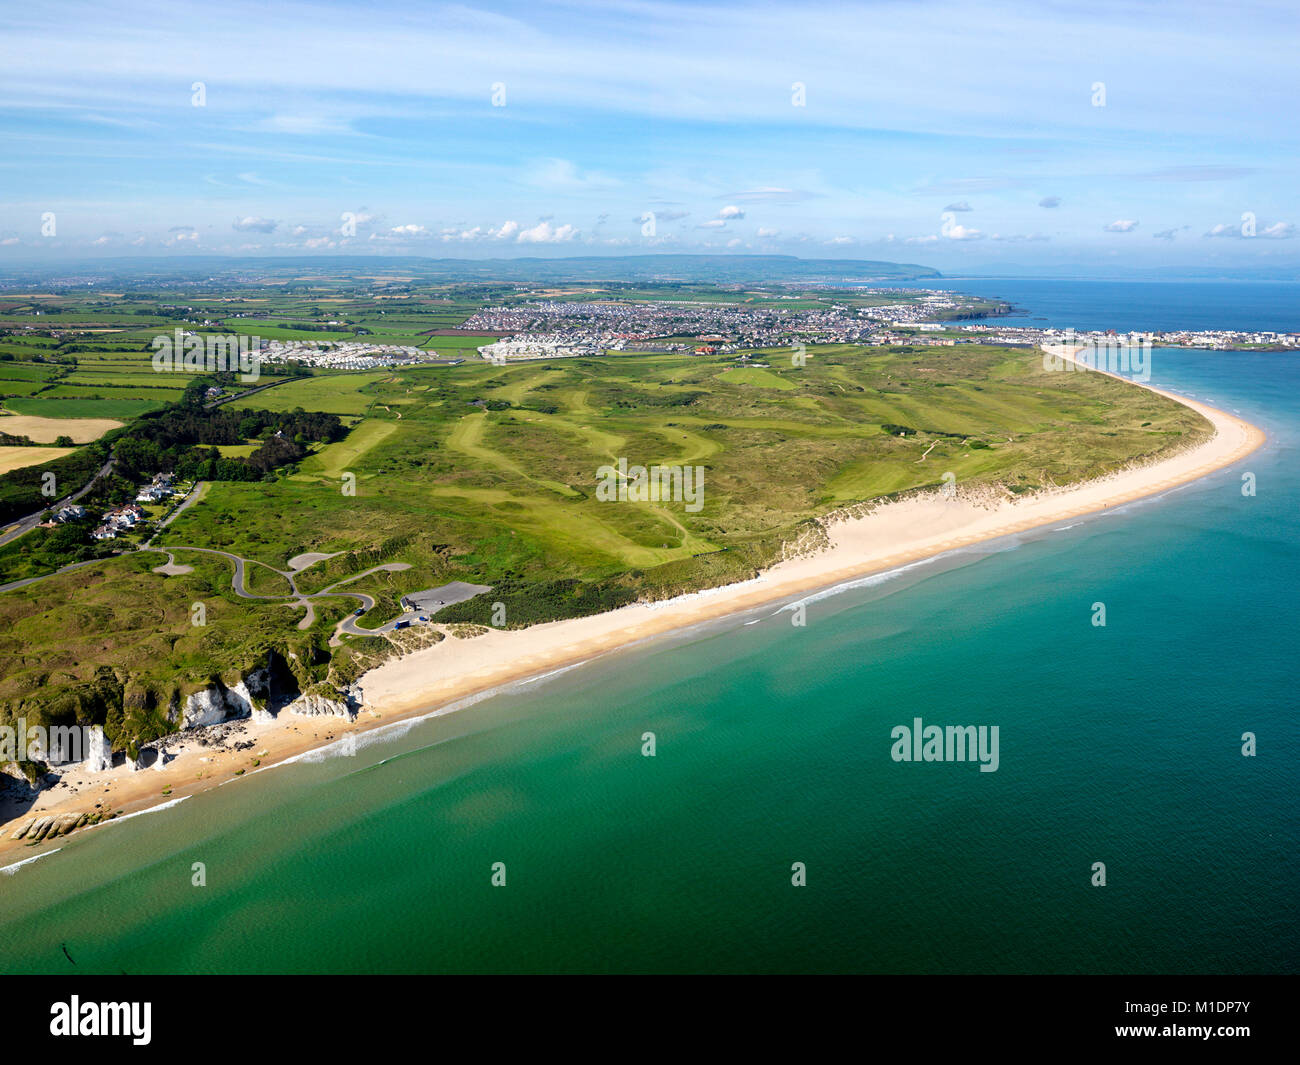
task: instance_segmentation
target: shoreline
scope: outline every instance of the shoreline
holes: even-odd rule
[[[118,819],[159,807],[238,779],[296,761],[349,735],[368,733],[462,709],[521,682],[536,680],[641,642],[767,606],[808,598],[850,582],[884,574],[990,540],[1109,510],[1195,481],[1238,462],[1266,443],[1265,433],[1241,418],[1187,397],[1121,378],[1194,409],[1216,430],[1206,441],[1153,462],[1063,488],[1044,490],[1026,498],[1007,499],[992,489],[948,498],[938,491],[864,507],[865,513],[824,518],[829,545],[813,553],[785,559],[752,579],[656,602],[634,604],[600,614],[462,638],[447,634],[440,643],[388,661],[360,677],[365,703],[355,719],[285,715],[270,721],[236,720],[217,726],[232,740],[253,746],[240,750],[210,746],[207,735],[172,736],[167,748],[176,755],[164,768],[133,771],[127,764],[93,776],[70,766],[60,782],[0,824],[0,865],[12,866],[26,857],[50,853],[54,848],[10,838],[28,819],[94,809],[120,811]],[[63,836],[46,842],[62,847]]]

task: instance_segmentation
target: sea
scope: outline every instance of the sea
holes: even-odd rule
[[[33,850],[46,856],[0,873],[0,971],[8,973],[476,973],[480,972],[1279,973],[1298,969],[1297,885],[1300,881],[1300,716],[1297,712],[1300,355],[1156,349],[1151,382],[1238,413],[1267,431],[1268,444],[1236,466],[1146,501],[993,542],[811,598],[800,612],[774,606],[638,646],[359,741]],[[1079,328],[1300,328],[1300,286],[989,281],[1034,321]],[[895,761],[896,729],[930,725],[998,728],[997,771],[973,761]]]

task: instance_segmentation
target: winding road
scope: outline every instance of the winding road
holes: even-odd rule
[[[297,626],[301,631],[309,628],[315,620],[315,608],[311,600],[328,597],[351,597],[360,600],[365,614],[376,607],[376,600],[367,594],[355,592],[338,592],[334,589],[376,572],[399,572],[411,568],[409,563],[389,563],[379,565],[335,583],[316,593],[304,593],[298,588],[295,577],[316,563],[298,569],[280,570],[255,560],[250,560],[226,551],[189,545],[171,545],[163,547],[141,546],[139,550],[166,554],[171,562],[175,562],[174,551],[192,551],[224,557],[233,564],[231,587],[235,594],[243,598],[267,601],[276,601],[292,607],[302,607],[306,613]],[[260,566],[284,578],[291,588],[292,595],[266,595],[249,592],[246,579],[247,566]],[[330,642],[335,645],[341,631],[353,635],[373,635],[390,630],[400,618],[395,619],[376,629],[360,629],[355,624],[355,616],[349,616],[340,623]],[[43,578],[30,578],[27,583]]]

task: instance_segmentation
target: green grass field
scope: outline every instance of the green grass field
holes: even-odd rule
[[[962,483],[1006,483],[1018,491],[1044,484],[1064,484],[1157,452],[1200,431],[1195,416],[1146,392],[1095,375],[1045,374],[1033,355],[969,346],[923,354],[856,348],[816,348],[806,367],[734,368],[728,361],[660,356],[533,363],[501,368],[483,364],[315,379],[279,386],[240,404],[288,409],[298,405],[364,417],[347,438],[312,455],[287,479],[255,488],[218,484],[205,507],[182,516],[175,529],[278,566],[300,550],[356,552],[379,541],[426,537],[425,546],[404,547],[399,557],[425,568],[410,575],[410,591],[420,588],[435,555],[461,579],[628,581],[663,594],[699,583],[745,576],[772,557],[805,519],[842,505],[939,483],[948,470]],[[641,464],[699,464],[705,468],[707,506],[688,514],[680,503],[610,505],[595,498],[597,468],[622,456]],[[279,516],[274,528],[258,527],[254,513],[268,506]],[[343,495],[339,480],[348,472],[356,475],[356,496]],[[512,406],[485,410],[484,401]]]
[[[787,378],[758,367],[739,367],[727,370],[717,376],[717,380],[730,385],[747,385],[763,388],[771,388],[789,391],[799,386]]]
[[[374,395],[366,393],[377,383],[393,375],[389,370],[361,373],[332,375],[289,382],[234,402],[232,406],[239,408],[289,411],[298,408],[342,415],[358,415],[364,413],[374,400]]]
[[[18,414],[57,419],[105,419],[130,420],[150,411],[160,409],[168,403],[167,398],[149,399],[130,398],[126,399],[45,398],[43,396],[6,399],[3,404],[6,409]]]
[[[364,455],[398,430],[401,425],[395,421],[366,420],[354,428],[344,440],[329,444],[300,464],[300,472],[294,477],[308,480],[322,478],[336,482],[343,473],[353,469]]]

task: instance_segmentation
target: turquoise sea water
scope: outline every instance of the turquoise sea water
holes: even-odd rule
[[[910,282],[897,286],[945,290],[1010,301],[1013,314],[986,321],[1022,326],[1129,331],[1203,330],[1220,329],[1247,331],[1259,330],[1289,332],[1300,331],[1300,281],[1167,281],[1063,280],[1012,278],[959,278]]]
[[[70,837],[57,853],[0,878],[0,972],[820,971],[921,972],[1267,972],[1296,971],[1300,737],[1295,680],[1300,359],[1291,355],[1156,352],[1153,380],[1239,412],[1269,432],[1269,444],[1238,466],[1149,502],[990,545],[808,604],[806,628],[771,609],[627,651],[359,747],[356,755],[273,769],[169,809]],[[1000,726],[1000,769],[982,774],[973,763],[893,763],[889,730],[918,716],[928,724]],[[791,886],[791,863],[806,862],[807,887]],[[1258,757],[1241,756],[1244,731],[1257,734]],[[206,863],[207,887],[192,887],[192,862]],[[1241,472],[1256,474],[1257,496],[1241,495]],[[1090,886],[1095,861],[1106,863],[1107,887]],[[1092,603],[1106,603],[1107,627],[1092,626]],[[641,755],[645,731],[657,737],[656,757]],[[495,862],[505,862],[506,886],[490,883]]]

